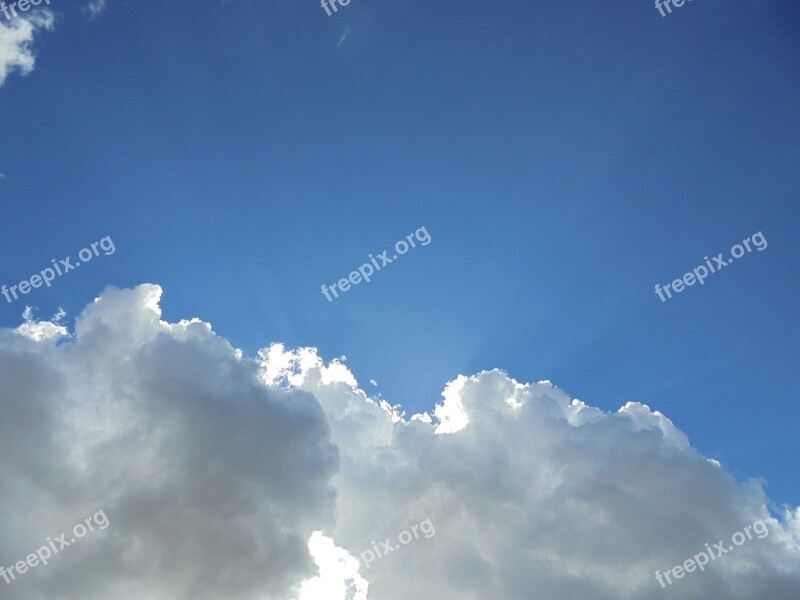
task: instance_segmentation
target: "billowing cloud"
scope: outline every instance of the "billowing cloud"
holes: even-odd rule
[[[264,349],[255,360],[247,358],[198,319],[169,324],[160,318],[158,286],[145,285],[132,290],[109,289],[84,311],[69,334],[60,315],[51,323],[37,323],[29,312],[17,330],[0,330],[0,452],[0,565],[10,566],[87,516],[104,509],[110,523],[8,584],[0,579],[3,599],[144,597],[159,600],[216,598],[306,600],[406,600],[410,597],[469,600],[710,598],[796,600],[800,587],[800,511],[771,512],[760,481],[737,482],[722,466],[701,456],[666,416],[634,402],[608,414],[575,400],[549,382],[522,384],[497,369],[454,379],[444,391],[442,404],[414,417],[363,391],[342,360],[325,363],[312,348],[289,350],[277,344]],[[653,573],[667,570],[761,519],[770,533],[747,541],[733,551],[662,589]],[[425,521],[436,534],[395,541]],[[355,559],[377,549],[387,554],[364,566]]]
[[[800,595],[800,544],[798,511],[772,515],[760,481],[737,482],[721,465],[700,455],[665,415],[633,402],[610,414],[583,404],[548,382],[520,384],[498,369],[453,380],[443,392],[444,402],[429,413],[405,418],[396,407],[368,398],[340,363],[325,365],[312,348],[288,351],[278,345],[260,353],[268,382],[308,391],[321,401],[342,457],[341,471],[334,479],[338,494],[337,527],[324,533],[355,556],[376,547],[385,554],[360,571],[369,584],[369,599],[396,600],[412,598],[528,600],[532,597],[584,600],[695,598],[796,600]],[[749,529],[751,539],[697,571],[662,587],[653,575],[667,571],[723,539],[728,549],[731,537],[761,519],[768,532],[763,536]],[[397,544],[399,533],[428,518],[435,526],[436,536],[414,538],[406,545]]]
[[[54,18],[53,14],[46,10],[41,10],[8,21],[0,14],[0,87],[4,84],[7,77],[13,70],[17,69],[24,75],[30,73],[35,65],[35,56],[32,49],[34,34],[41,29],[49,30],[53,28]]]
[[[158,286],[142,286],[132,291],[108,290],[82,314],[70,339],[56,326],[36,326],[28,322],[16,331],[0,330],[0,489],[0,541],[0,564],[9,567],[86,517],[103,509],[111,524],[63,550],[45,566],[39,565],[8,584],[0,578],[0,596],[10,599],[78,598],[87,599],[128,598],[227,598],[287,600],[316,571],[306,545],[314,530],[333,523],[334,492],[329,482],[339,463],[322,410],[310,393],[269,388],[259,381],[260,369],[198,319],[170,325],[160,320]]]

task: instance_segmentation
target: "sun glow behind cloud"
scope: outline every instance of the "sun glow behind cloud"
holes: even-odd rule
[[[59,591],[90,600],[110,597],[279,599],[318,600],[405,600],[410,597],[522,600],[535,588],[546,597],[616,599],[662,597],[652,574],[688,558],[707,542],[721,539],[759,518],[769,524],[770,536],[741,548],[700,577],[686,578],[668,596],[682,600],[697,597],[794,599],[800,580],[797,508],[790,507],[771,515],[761,481],[736,482],[723,467],[701,456],[667,417],[639,403],[629,403],[609,414],[572,398],[549,382],[520,383],[498,369],[456,378],[446,386],[441,405],[407,419],[400,408],[366,394],[341,359],[325,363],[313,348],[290,349],[275,343],[250,360],[198,318],[169,323],[161,319],[159,286],[144,285],[132,290],[108,289],[82,313],[69,333],[60,314],[52,322],[37,322],[28,310],[20,328],[0,330],[0,450],[5,459],[0,465],[0,510],[9,517],[0,522],[0,564],[11,564],[80,515],[104,509],[113,525],[63,558],[4,589],[9,600],[40,600]],[[354,556],[425,518],[437,523],[436,537],[387,555],[363,570]]]

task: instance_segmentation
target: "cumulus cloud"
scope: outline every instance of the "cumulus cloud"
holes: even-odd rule
[[[556,598],[583,600],[695,598],[796,600],[800,582],[800,509],[789,508],[772,515],[760,481],[737,482],[722,466],[701,456],[666,416],[633,402],[607,414],[567,395],[549,382],[519,383],[498,369],[456,378],[445,388],[441,405],[409,418],[399,408],[364,392],[342,359],[325,363],[313,348],[289,349],[274,343],[250,360],[197,318],[170,324],[160,319],[160,287],[145,284],[133,290],[108,289],[82,313],[69,333],[62,317],[38,324],[28,312],[20,328],[0,330],[0,507],[0,564],[10,566],[82,518],[103,508],[111,526],[62,551],[48,566],[33,569],[9,585],[0,580],[4,599],[143,597],[152,599],[215,598],[303,600],[397,600],[411,597],[462,600]],[[684,562],[710,543],[725,539],[760,518],[770,531],[662,591],[653,574]],[[429,518],[437,533],[359,568],[357,554]]]
[[[436,536],[376,560],[362,575],[369,583],[369,599],[396,600],[418,597],[467,600],[553,598],[606,600],[663,598],[686,599],[707,598],[796,600],[800,588],[800,541],[797,512],[772,517],[760,481],[737,482],[723,467],[699,454],[666,416],[639,403],[628,403],[615,413],[605,413],[569,396],[549,382],[521,384],[499,370],[455,378],[443,392],[443,401],[433,412],[405,418],[398,408],[368,397],[336,361],[327,366],[311,348],[288,351],[278,344],[260,353],[268,383],[306,390],[320,399],[342,458],[341,469],[334,480],[338,494],[338,518],[335,528],[324,533],[355,555],[427,518],[436,525]],[[769,526],[769,536],[748,541],[701,573],[696,571],[663,590],[653,574],[683,563],[710,544],[725,540],[760,518]]]
[[[249,598],[285,600],[317,572],[306,547],[313,531],[333,522],[334,492],[330,482],[339,460],[320,406],[310,393],[269,388],[259,381],[260,368],[197,319],[170,324],[160,319],[158,286],[142,286],[134,290],[108,290],[83,312],[70,339],[45,326],[0,331],[0,489],[0,541],[0,565],[11,566],[86,516],[104,509],[111,526],[61,551],[47,566],[38,566],[9,584],[0,580],[3,599],[40,599],[57,597],[91,599],[124,598]]]
[[[53,14],[46,10],[29,13],[24,17],[16,18],[6,23],[4,19],[0,19],[0,86],[4,85],[6,78],[13,70],[17,69],[24,75],[29,74],[35,67],[35,56],[32,49],[34,34],[40,29],[49,30],[53,28],[54,20]]]

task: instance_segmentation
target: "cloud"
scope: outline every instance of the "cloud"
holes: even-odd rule
[[[106,0],[90,0],[84,8],[84,11],[89,14],[89,19],[92,20],[104,12],[107,8],[107,4]]]
[[[350,28],[346,26],[341,33],[338,41],[336,45],[338,47],[342,45],[345,41],[351,32]]]
[[[34,70],[35,58],[31,47],[35,33],[40,29],[52,30],[54,22],[54,16],[51,12],[44,10],[33,13],[22,18],[16,18],[6,24],[0,19],[0,86],[4,85],[6,78],[13,70],[18,69],[24,76]]]
[[[79,598],[142,597],[153,599],[406,600],[410,597],[470,600],[527,600],[531,597],[598,600],[698,598],[796,600],[800,582],[800,508],[771,515],[761,481],[737,482],[722,466],[701,456],[666,416],[633,402],[607,414],[572,398],[548,382],[523,384],[496,370],[455,378],[445,389],[441,405],[413,417],[362,390],[342,359],[325,363],[313,348],[289,349],[275,343],[250,360],[197,318],[170,324],[160,319],[160,287],[146,284],[130,291],[110,288],[84,310],[70,333],[59,316],[41,324],[28,311],[20,328],[0,330],[0,534],[0,565],[11,565],[86,516],[104,509],[111,524],[8,585],[0,581],[3,598],[35,600],[58,596]],[[769,537],[753,539],[712,564],[662,590],[653,577],[758,520],[768,523]],[[437,533],[359,569],[357,554],[429,518]]]
[[[160,320],[158,286],[142,286],[134,290],[108,290],[81,315],[71,339],[50,327],[33,327],[28,316],[27,327],[0,331],[0,489],[0,540],[0,565],[12,565],[85,517],[103,509],[111,526],[64,550],[45,567],[41,565],[8,584],[1,580],[2,598],[35,600],[56,597],[95,599],[118,598],[285,599],[316,571],[306,546],[313,531],[333,522],[334,494],[330,482],[339,460],[320,406],[312,396],[302,391],[270,389],[258,381],[259,368],[198,320],[169,324]]]
[[[50,321],[37,321],[33,319],[33,312],[31,307],[26,307],[23,313],[23,323],[15,330],[20,334],[33,340],[40,341],[69,335],[67,328],[60,322],[67,316],[65,311],[60,308]]]
[[[795,600],[800,589],[800,510],[771,517],[760,481],[737,482],[726,470],[692,449],[688,439],[666,416],[639,403],[629,403],[610,415],[572,398],[549,382],[522,385],[498,369],[456,378],[445,389],[442,402],[433,412],[405,418],[397,408],[368,397],[335,362],[326,366],[313,349],[288,351],[278,344],[260,353],[268,382],[313,393],[324,407],[343,465],[335,480],[339,518],[335,528],[324,533],[354,556],[428,518],[436,525],[437,536],[380,559],[361,575],[369,582],[369,599],[392,600],[412,598],[528,600],[535,589],[537,597],[593,600],[709,598]],[[670,569],[720,540],[727,539],[759,518],[769,525],[770,536],[748,542],[720,559],[703,573],[695,572],[663,590],[653,573]]]

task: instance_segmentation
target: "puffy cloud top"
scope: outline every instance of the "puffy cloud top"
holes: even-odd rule
[[[456,378],[445,387],[442,404],[414,417],[365,393],[341,359],[326,364],[312,347],[291,350],[274,343],[250,360],[197,318],[169,324],[160,318],[160,287],[145,284],[133,290],[108,289],[79,316],[72,335],[60,322],[36,322],[29,313],[19,329],[0,330],[0,508],[0,564],[8,567],[102,508],[111,522],[8,584],[0,580],[1,597],[13,599],[74,598],[221,598],[303,600],[406,600],[410,597],[469,600],[711,598],[796,600],[800,595],[800,509],[771,512],[760,481],[737,482],[721,465],[700,455],[665,415],[634,402],[609,415],[574,399],[549,382],[519,383],[498,369]],[[663,589],[653,576],[678,564],[761,519],[769,531]],[[436,534],[396,545],[399,534],[428,519]],[[398,546],[360,569],[355,557],[385,546]]]
[[[0,435],[0,507],[5,517],[0,525],[0,564],[11,565],[101,508],[108,515],[110,526],[61,551],[47,566],[40,566],[1,587],[3,598],[273,598],[282,600],[315,570],[306,545],[314,530],[333,523],[335,493],[330,482],[340,460],[319,403],[308,393],[265,386],[259,379],[260,368],[253,360],[246,360],[206,324],[196,320],[171,324],[160,321],[160,287],[143,285],[135,290],[108,290],[79,317],[73,339],[25,335],[24,331],[0,331],[0,377],[2,384]]]

